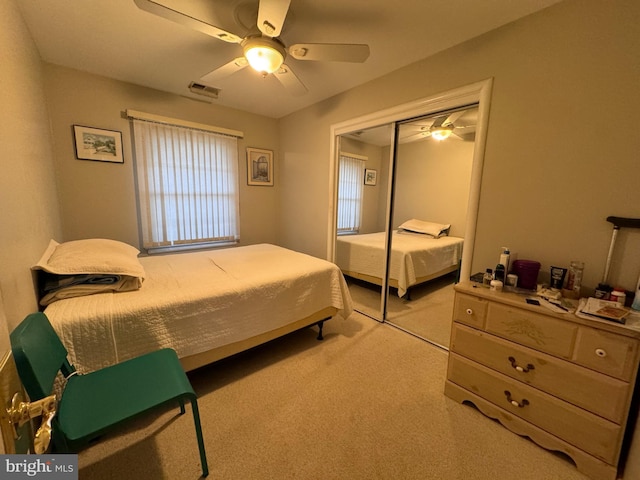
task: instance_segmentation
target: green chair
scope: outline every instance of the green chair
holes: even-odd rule
[[[204,478],[209,474],[200,421],[196,395],[173,349],[163,349],[86,374],[79,374],[67,359],[67,351],[44,313],[35,313],[26,317],[10,335],[12,351],[20,378],[32,402],[51,395],[58,370],[68,379],[59,401],[57,412],[52,421],[53,449],[58,452],[75,452],[83,445],[126,421],[163,404],[174,402],[179,403],[181,415],[185,412],[184,400],[191,402],[202,468]]]

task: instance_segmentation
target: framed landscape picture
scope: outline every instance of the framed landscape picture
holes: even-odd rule
[[[118,131],[107,130],[77,125],[73,126],[74,131],[76,158],[83,160],[89,160],[116,163],[124,163],[122,143],[122,133]]]
[[[248,185],[261,186],[274,186],[273,173],[273,151],[269,150],[253,148],[247,148],[247,181]]]

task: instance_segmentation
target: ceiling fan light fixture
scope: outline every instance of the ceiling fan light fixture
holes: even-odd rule
[[[253,38],[249,38],[242,42],[243,49],[245,57],[252,68],[257,71],[264,74],[270,74],[276,72],[280,68],[284,61],[285,55],[285,49],[279,42],[267,37],[257,37]]]
[[[449,125],[447,126],[432,127],[430,131],[432,137],[437,140],[440,141],[447,139],[451,135],[453,131],[453,127]]]

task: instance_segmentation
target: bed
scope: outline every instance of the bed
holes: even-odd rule
[[[389,274],[389,285],[396,288],[399,297],[405,296],[411,287],[458,270],[461,258],[464,239],[460,237],[447,236],[436,237],[399,229],[392,232],[391,255]],[[337,238],[336,249],[336,263],[345,275],[381,286],[385,259],[385,232],[374,233],[342,236]]]
[[[351,299],[342,273],[333,263],[270,244],[261,244],[224,249],[142,257],[135,257],[140,266],[120,269],[115,276],[137,278],[139,285],[129,281],[129,286],[97,287],[103,292],[86,294],[82,289],[91,289],[95,283],[69,286],[69,272],[51,273],[46,253],[34,268],[50,276],[62,275],[65,284],[57,298],[46,300],[44,311],[69,351],[69,357],[79,371],[86,372],[95,370],[159,348],[174,348],[187,372],[307,326],[319,325],[322,337],[322,322],[337,315],[347,318],[352,311]],[[95,271],[114,270],[113,265],[90,265]],[[64,267],[69,260],[73,263],[75,257],[67,255],[59,263]],[[53,246],[58,249],[73,242]]]

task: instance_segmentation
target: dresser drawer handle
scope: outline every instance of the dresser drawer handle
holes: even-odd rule
[[[599,348],[595,350],[596,355],[602,358],[604,358],[607,356],[607,352],[603,349],[601,349]]]
[[[466,311],[467,314],[469,315],[473,315],[473,310],[471,308],[467,308]]]
[[[528,405],[529,405],[529,401],[527,399],[523,399],[520,403],[515,400],[512,399],[511,394],[509,391],[504,391],[504,393],[508,402],[512,405],[516,407],[522,408]]]
[[[511,356],[507,358],[510,362],[512,367],[513,368],[517,371],[523,373],[527,373],[531,370],[535,369],[534,365],[530,364],[527,364],[525,368],[519,365],[517,365],[516,360],[514,357]]]

